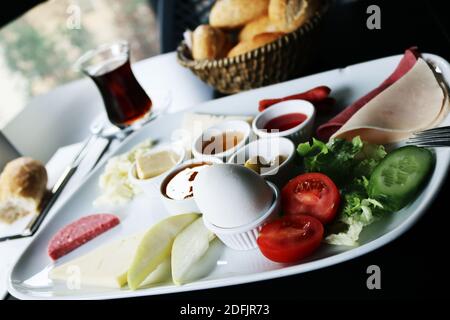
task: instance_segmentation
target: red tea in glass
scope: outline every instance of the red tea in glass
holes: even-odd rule
[[[150,112],[152,106],[152,102],[135,77],[131,69],[129,55],[129,45],[125,42],[118,42],[109,45],[105,45],[88,52],[80,58],[78,63],[82,71],[90,77],[94,81],[102,96],[108,117],[111,123],[112,123],[120,128],[124,128],[147,118]]]

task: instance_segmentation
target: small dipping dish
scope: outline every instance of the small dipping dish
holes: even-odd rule
[[[279,137],[274,137],[272,138],[265,138],[256,140],[251,142],[240,149],[236,153],[232,155],[228,163],[238,164],[243,165],[255,171],[267,180],[275,184],[280,188],[292,177],[295,170],[294,160],[296,151],[293,142],[287,138]]]
[[[252,133],[250,125],[246,122],[241,120],[231,120],[229,121],[225,121],[210,127],[203,132],[194,142],[192,146],[192,152],[195,158],[201,158],[205,156],[212,156],[226,162],[234,152],[243,146],[249,141],[251,133]]]
[[[289,139],[294,142],[295,145],[310,139],[312,133],[315,116],[315,108],[310,102],[303,100],[286,100],[273,105],[256,116],[252,124],[252,128],[256,135],[261,138],[284,137]]]
[[[248,250],[256,248],[259,232],[264,223],[278,217],[281,199],[278,188],[270,182],[266,182],[259,174],[243,166],[235,164],[218,164],[207,168],[200,172],[194,184],[194,198],[202,214],[205,226],[219,237],[224,244],[233,249],[240,250]]]
[[[198,173],[206,167],[216,164],[222,164],[222,161],[214,157],[206,157],[206,156],[201,159],[192,159],[186,161],[169,171],[161,183],[159,189],[160,197],[169,214],[174,215],[188,213],[200,212],[193,195],[193,184]]]
[[[158,196],[160,183],[171,169],[181,164],[186,159],[186,152],[184,147],[174,144],[167,144],[165,145],[157,146],[151,149],[151,150],[140,156],[140,159],[136,159],[129,171],[128,176],[129,180],[132,184],[137,186],[148,196]],[[138,169],[137,161],[147,162],[147,166],[151,168],[151,172],[141,172],[143,171]],[[142,175],[144,174],[145,178],[141,179],[139,176],[138,170]],[[154,166],[160,166],[157,168]]]

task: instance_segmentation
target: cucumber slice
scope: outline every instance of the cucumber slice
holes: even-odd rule
[[[427,149],[414,146],[406,146],[395,150],[386,156],[375,169],[370,178],[369,187],[369,196],[382,202],[386,209],[393,211],[399,210],[411,201],[417,193],[427,178],[434,165],[434,158],[432,153]]]

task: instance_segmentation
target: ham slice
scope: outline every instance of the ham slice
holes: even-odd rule
[[[383,144],[391,143],[408,138],[413,132],[423,130],[435,126],[446,117],[449,110],[448,96],[444,83],[439,83],[432,69],[423,59],[419,58],[412,69],[396,82],[379,94],[356,112],[331,138],[339,138],[350,139],[358,135],[363,139],[372,143]]]
[[[326,141],[337,131],[359,110],[375,97],[393,84],[407,73],[415,64],[419,56],[419,54],[416,48],[411,48],[406,50],[404,55],[396,68],[392,74],[376,88],[362,97],[346,108],[340,113],[326,123],[322,125],[317,129],[316,134],[319,139]]]

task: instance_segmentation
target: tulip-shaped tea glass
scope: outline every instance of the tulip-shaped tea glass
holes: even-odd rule
[[[152,101],[141,86],[133,74],[130,63],[130,52],[128,43],[125,40],[102,45],[95,49],[89,51],[79,58],[75,65],[80,70],[94,81],[101,94],[109,121],[121,130],[132,127],[138,127],[150,120],[151,120],[150,113],[152,106]]]

